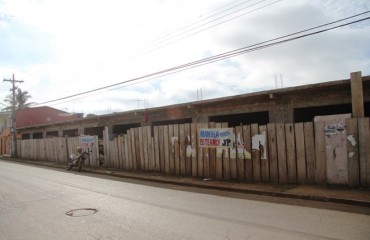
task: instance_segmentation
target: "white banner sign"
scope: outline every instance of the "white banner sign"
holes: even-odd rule
[[[234,143],[233,130],[232,128],[201,128],[199,131],[199,143],[200,147],[204,147],[217,148],[221,147],[224,148],[232,148]]]
[[[81,147],[84,148],[93,148],[94,141],[94,137],[92,136],[81,136],[80,139]]]

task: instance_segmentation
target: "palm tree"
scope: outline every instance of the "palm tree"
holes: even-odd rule
[[[27,92],[29,91],[23,91],[19,88],[18,87],[15,97],[15,110],[18,110],[30,107],[30,106],[35,103],[29,103],[28,101],[31,97],[31,95]],[[12,109],[13,100],[12,95],[8,95],[4,100],[5,104],[6,102],[7,107],[4,108],[3,111],[11,111]]]

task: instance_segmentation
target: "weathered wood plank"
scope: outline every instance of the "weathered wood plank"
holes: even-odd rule
[[[154,158],[155,164],[154,169],[157,173],[158,172],[160,171],[160,158],[159,149],[160,144],[159,139],[159,128],[158,126],[154,126],[154,144],[153,142],[154,148]]]
[[[182,124],[180,125],[179,126],[179,131],[180,139],[179,137],[180,151],[179,155],[180,163],[180,175],[186,175],[186,140],[187,136],[185,134],[185,126],[186,125]]]
[[[268,125],[267,123],[267,127],[268,147],[268,151],[270,163],[270,181],[274,183],[278,183],[279,179],[278,170],[278,155],[277,150],[276,135],[276,131],[275,124],[273,123],[269,123]]]
[[[326,157],[325,134],[324,129],[325,123],[323,122],[315,122],[315,142],[316,168],[316,175],[317,183],[320,184],[326,184]]]
[[[168,136],[167,141],[168,139],[169,153],[169,170],[170,174],[174,174],[175,172],[175,154],[174,137],[174,125],[169,125],[168,128]]]
[[[197,169],[198,175],[199,177],[203,177],[205,176],[204,171],[204,155],[205,151],[208,151],[208,149],[202,148],[200,147],[199,138],[198,136],[197,141],[197,157],[198,165]],[[197,131],[199,134],[200,128],[207,128],[207,124],[205,123],[198,123],[197,126]]]
[[[128,142],[127,138],[128,139],[127,135],[123,135],[122,137],[123,141],[122,140],[123,144],[123,156],[122,154],[123,160],[123,167],[122,167],[124,171],[128,171],[129,170],[128,163]]]
[[[259,126],[259,134],[265,136],[265,142],[264,149],[260,149],[261,167],[261,180],[265,182],[271,181],[270,180],[270,173],[269,169],[270,167],[268,151],[269,147],[268,145],[267,126],[265,125],[261,125],[263,126]]]
[[[136,142],[138,142],[138,140],[135,133],[137,131],[134,127],[131,131],[131,135],[132,151],[132,170],[134,171],[138,170],[137,162],[138,156],[137,156],[138,154],[136,150]]]
[[[201,148],[201,150],[203,157],[203,174],[201,176],[208,178],[209,178],[210,174],[209,173],[209,148]],[[208,123],[201,123],[201,128],[208,128]],[[199,134],[199,131],[196,133]],[[198,138],[199,140],[199,137]],[[199,162],[198,163],[199,165]],[[199,171],[199,168],[198,169]]]
[[[226,148],[224,149],[223,150],[223,154],[222,152],[223,158],[223,178],[226,180],[230,180],[230,149]],[[222,128],[228,128],[228,123],[222,123]]]
[[[144,159],[144,169],[147,171],[149,171],[149,152],[150,148],[149,143],[150,145],[150,126],[144,126],[142,132],[143,130],[143,144],[145,144],[141,147],[144,148],[144,155],[143,153]],[[149,134],[148,131],[148,127],[149,129]]]
[[[348,161],[348,185],[351,187],[358,187],[360,184],[360,169],[359,156],[359,152],[358,145],[359,147],[358,127],[358,123],[356,118],[348,118],[350,119],[346,119],[347,135],[347,147],[348,155],[347,153]]]
[[[295,133],[295,138],[296,144],[295,142],[296,147],[297,167],[297,181],[302,184],[307,182],[307,172],[306,157],[305,142],[305,138],[304,127],[303,123],[296,123],[295,125],[294,123]]]
[[[235,128],[235,140],[236,158],[236,163],[238,180],[243,181],[245,180],[245,168],[244,151],[244,147],[243,130],[242,126],[238,126],[236,127]]]
[[[251,131],[251,126],[249,125],[244,125],[243,128],[243,138],[245,151],[244,155],[245,163],[245,177],[246,181],[252,181],[253,179],[253,173],[252,154],[252,150]]]
[[[145,127],[147,143],[148,144],[147,151],[147,157],[146,155],[147,161],[148,171],[154,171],[155,162],[154,153],[154,145],[153,147],[154,138],[152,135],[152,128],[151,126],[147,126]]]
[[[235,145],[231,145],[231,148],[229,149],[230,157],[230,178],[233,179],[237,179],[238,177],[237,167],[237,163],[236,150]],[[235,131],[235,128],[232,129],[234,137],[236,133]],[[233,140],[235,141],[235,136]]]
[[[175,159],[174,157],[175,165],[175,173],[176,175],[180,175],[180,141],[179,126],[180,125],[176,124],[174,126],[173,142],[174,146],[174,153]]]
[[[261,181],[261,168],[260,153],[259,149],[252,149],[252,153],[253,169],[253,180],[256,181]],[[252,124],[251,127],[251,132],[252,138],[259,134],[259,129],[258,124]]]
[[[222,174],[223,172],[223,161],[222,157],[223,153],[223,149],[221,148],[217,148],[216,151],[216,161],[215,166],[216,170],[216,176],[215,176],[217,180],[222,180],[223,176]],[[222,128],[222,124],[220,123],[215,123],[215,127],[218,128]]]
[[[128,130],[127,133],[127,142],[128,160],[127,158],[128,164],[128,171],[132,171],[133,169],[133,163],[132,158],[133,160],[132,145],[133,145],[131,141],[131,131],[133,130]]]
[[[191,142],[192,150],[191,159],[191,163],[192,175],[194,176],[198,176],[197,169],[197,164],[198,166],[197,159],[197,154],[198,156],[197,149],[197,125],[196,123],[192,123],[191,126]],[[196,175],[193,175],[194,174]]]
[[[360,162],[359,160],[360,166],[360,185],[363,187],[370,187],[370,133],[369,118],[359,118],[358,120],[359,136],[359,152]]]
[[[137,148],[139,154],[138,165],[138,169],[141,170],[145,170],[145,166],[144,151],[144,142],[143,129],[144,128],[141,127],[137,128],[138,134],[138,138],[139,146],[141,147]]]
[[[216,178],[216,148],[209,148],[209,177],[212,178]],[[216,125],[215,122],[209,122],[208,125],[209,128],[215,128]]]
[[[192,172],[191,160],[192,155],[191,152],[192,148],[191,141],[191,125],[187,123],[185,125],[184,131],[186,138],[185,136],[186,153],[185,170],[187,176],[191,176]]]
[[[165,173],[165,157],[164,140],[164,126],[159,126],[159,148],[160,166],[160,171],[161,173]]]
[[[305,145],[306,160],[307,178],[307,183],[312,184],[316,183],[316,174],[315,163],[316,159],[315,152],[315,144],[314,127],[313,122],[305,122],[304,125]]]
[[[277,123],[276,126],[276,138],[278,157],[278,165],[279,179],[279,183],[285,184],[288,183],[288,172],[287,168],[286,149],[285,131],[285,127],[284,123]]]
[[[297,165],[296,158],[295,139],[294,126],[292,123],[289,123],[285,124],[285,135],[286,141],[287,157],[288,175],[288,179],[289,183],[297,183]]]
[[[169,136],[169,127],[170,126],[167,125],[163,126],[164,146],[164,166],[165,174],[170,174],[170,155]]]

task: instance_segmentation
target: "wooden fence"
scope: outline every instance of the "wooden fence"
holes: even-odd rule
[[[75,153],[78,146],[80,146],[80,137],[67,138],[55,137],[54,138],[38,139],[31,139],[18,141],[17,150],[18,148],[18,157],[25,159],[38,160],[46,161],[50,161],[58,163],[67,163],[70,154]],[[98,143],[98,138],[96,135],[94,138],[94,145],[93,149],[89,149],[91,151],[89,159],[85,163],[89,166],[99,166],[99,162]],[[82,149],[85,151],[88,151],[88,149]]]
[[[369,118],[346,119],[346,129],[345,134],[346,152],[339,157],[339,146],[335,146],[332,151],[326,140],[331,136],[326,134],[324,122],[288,123],[272,123],[265,125],[256,124],[240,126],[233,128],[236,141],[235,147],[231,149],[200,148],[197,135],[200,128],[228,128],[227,123],[203,123],[181,124],[151,127],[149,126],[130,129],[126,134],[111,138],[106,127],[104,134],[104,157],[106,166],[127,171],[138,171],[157,172],[166,174],[225,180],[235,180],[253,182],[269,182],[285,184],[293,183],[304,184],[333,184],[328,179],[328,169],[338,169],[338,175],[345,175],[346,181],[341,183],[352,187],[370,187],[370,140]],[[25,158],[64,162],[68,155],[79,144],[69,139],[59,138],[51,139],[29,140],[20,140],[20,157]],[[252,149],[252,142],[255,135],[261,135],[265,137],[264,153],[259,149]],[[346,165],[338,167],[335,160],[340,157],[345,158]],[[97,165],[98,148],[90,161],[90,165]],[[334,158],[334,163],[326,160]]]

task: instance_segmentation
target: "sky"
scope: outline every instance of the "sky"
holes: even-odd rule
[[[137,109],[150,108],[262,91],[344,79],[348,79],[351,72],[362,71],[363,76],[370,75],[370,19],[260,49],[251,48],[243,54],[226,58],[190,68],[180,68],[179,66],[212,57],[238,49],[244,48],[356,15],[370,10],[370,1],[364,0],[150,0],[121,1],[117,0],[0,0],[0,78],[11,79],[13,74],[16,80],[24,80],[16,86],[30,93],[33,106],[48,106],[69,112],[100,115]],[[338,23],[292,36],[290,38],[370,17],[370,12]],[[10,94],[11,82],[2,82],[0,86],[0,99]]]

